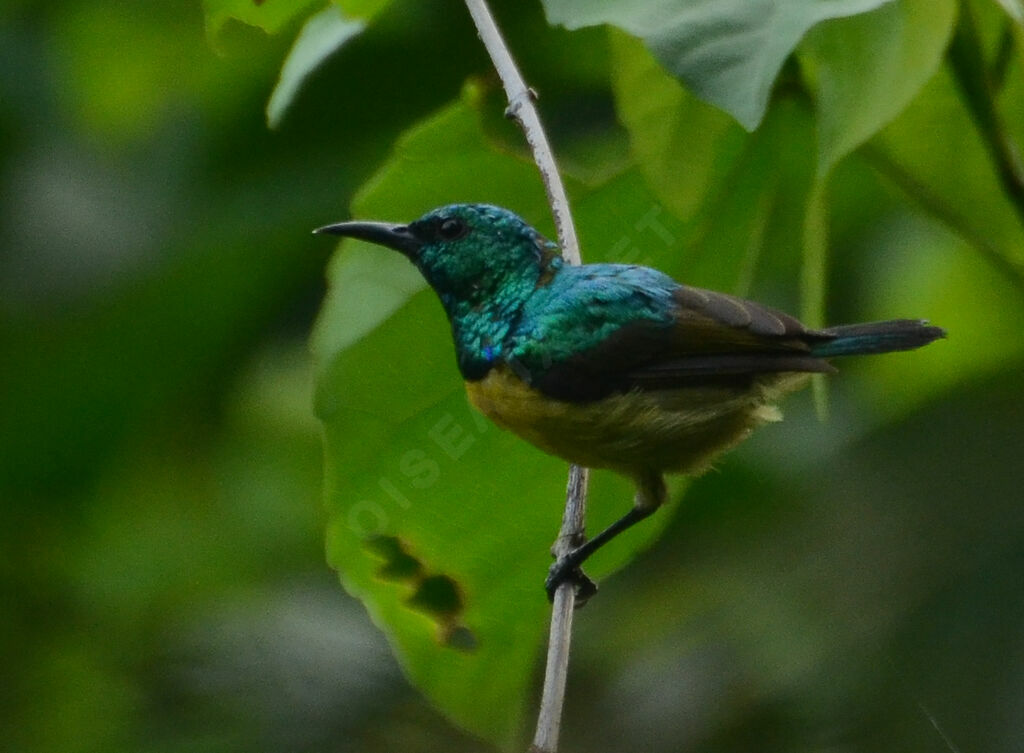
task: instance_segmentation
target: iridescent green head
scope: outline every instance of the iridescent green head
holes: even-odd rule
[[[536,286],[542,275],[561,262],[556,247],[513,212],[499,207],[482,204],[453,204],[435,209],[407,225],[359,221],[339,223],[321,228],[314,232],[354,237],[396,249],[413,261],[442,300],[450,314],[464,305],[476,306],[512,296],[525,295]]]

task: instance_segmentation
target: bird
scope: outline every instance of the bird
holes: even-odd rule
[[[637,489],[631,509],[613,524],[555,561],[544,584],[550,599],[562,581],[573,581],[582,600],[597,590],[581,569],[582,563],[608,541],[650,515],[666,501],[665,474],[698,475],[760,425],[780,419],[778,399],[803,385],[811,374],[833,372],[832,358],[917,349],[947,335],[944,330],[919,319],[901,319],[812,329],[783,312],[731,295],[686,285],[651,267],[613,263],[568,264],[557,246],[511,210],[487,204],[458,203],[440,207],[407,224],[356,220],[322,226],[313,232],[355,238],[396,250],[413,263],[439,298],[450,323],[457,362],[471,404],[490,419],[545,452],[584,467],[610,469],[632,480]]]

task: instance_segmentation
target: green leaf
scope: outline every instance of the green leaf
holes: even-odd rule
[[[266,107],[267,122],[270,128],[278,128],[292,100],[308,76],[339,48],[365,28],[364,22],[357,20],[347,20],[339,9],[333,6],[329,6],[322,11],[310,17],[304,25],[283,64],[279,78]]]
[[[589,0],[543,0],[549,21],[574,29],[597,24],[611,24],[641,38],[665,67],[684,82],[698,97],[727,111],[749,130],[755,129],[763,118],[775,79],[782,65],[807,31],[819,22],[873,10],[889,0],[735,0],[731,2],[716,0],[660,0],[653,2],[594,3]]]
[[[346,588],[361,600],[389,638],[410,679],[447,715],[469,730],[507,748],[520,731],[550,611],[542,585],[562,513],[567,466],[493,426],[469,408],[456,366],[447,322],[436,296],[414,279],[415,269],[386,261],[386,252],[347,240],[330,270],[329,291],[313,342],[317,361],[317,412],[324,426],[328,556]],[[352,203],[358,217],[408,221],[434,206],[454,201],[486,200],[511,207],[542,228],[551,228],[545,199],[534,165],[492,147],[483,134],[474,90],[468,88],[464,99],[411,129],[397,145],[393,156]],[[650,213],[659,208],[634,168],[591,190],[575,182],[569,186],[585,252],[591,260],[623,256],[633,244],[643,244],[656,264],[677,257],[678,246],[658,233],[679,234],[669,218],[652,227]],[[625,480],[600,472],[593,481],[588,516],[589,531],[602,528],[630,508],[633,490]],[[661,530],[669,515],[665,512],[596,556],[589,570],[598,577],[617,569]]]
[[[793,271],[781,274],[782,279],[792,279],[799,256],[805,204],[813,173],[813,129],[807,110],[788,99],[772,110],[759,130],[749,135],[726,114],[691,95],[655,61],[641,41],[611,29],[613,84],[618,116],[629,132],[631,144],[649,188],[683,223],[681,258],[675,262],[681,270],[681,279],[691,284],[748,294],[765,247],[772,250],[764,261],[778,266],[780,261],[793,262]]]
[[[872,165],[925,211],[935,216],[957,232],[1019,283],[1024,283],[1024,229],[1012,202],[1007,198],[988,152],[962,101],[948,70],[944,66],[907,109],[868,144],[866,156]]]
[[[347,17],[368,20],[389,5],[392,0],[333,0],[333,3],[342,10]]]
[[[240,0],[204,0],[207,36],[215,47],[223,26],[232,19],[257,27],[270,34],[276,33],[295,18],[305,13],[308,8],[319,0],[241,0]]]
[[[995,0],[1004,10],[1009,17],[1020,26],[1024,26],[1024,2],[1021,0]]]
[[[937,71],[954,28],[957,12],[957,0],[897,0],[868,13],[829,21],[812,29],[803,43],[802,62],[811,70],[817,99],[819,172],[823,176],[843,157],[869,139],[902,111]]]
[[[619,118],[630,134],[632,147],[646,178],[657,194],[680,219],[689,220],[717,188],[726,174],[726,169],[736,158],[744,137],[743,131],[723,112],[697,99],[685,89],[657,63],[639,40],[613,30],[610,36],[612,59],[612,82]]]

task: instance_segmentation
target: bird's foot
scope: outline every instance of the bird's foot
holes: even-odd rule
[[[571,553],[556,560],[551,567],[545,582],[545,587],[549,601],[553,601],[556,592],[561,584],[568,582],[574,586],[576,600],[575,604],[577,608],[585,604],[587,600],[597,593],[598,587],[581,569]]]

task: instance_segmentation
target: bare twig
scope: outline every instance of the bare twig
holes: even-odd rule
[[[496,25],[485,0],[466,0],[466,4],[476,26],[481,39],[490,56],[504,88],[509,102],[506,114],[518,122],[524,133],[542,177],[555,221],[559,244],[566,259],[573,264],[581,264],[581,257],[574,224],[570,213],[568,199],[549,144],[534,103],[536,95],[525,83]]]
[[[554,753],[557,749],[567,676],[572,630],[572,621],[576,598],[575,586],[571,583],[563,583],[556,591],[553,602],[543,689],[534,740],[529,753]],[[552,553],[561,558],[577,544],[583,532],[584,511],[588,482],[588,470],[572,464],[569,471],[566,505],[561,529]]]
[[[525,83],[498,29],[485,0],[466,0],[467,7],[504,87],[509,103],[506,114],[520,125],[541,174],[554,219],[559,243],[564,257],[570,264],[581,264],[581,255],[567,196],[534,102],[536,95]],[[531,751],[537,753],[554,753],[557,749],[568,667],[573,612],[576,600],[574,583],[564,582],[558,588],[554,596],[544,683],[536,730]],[[565,510],[559,535],[552,550],[556,557],[564,556],[577,544],[583,534],[588,475],[587,469],[574,465],[570,467]]]

